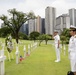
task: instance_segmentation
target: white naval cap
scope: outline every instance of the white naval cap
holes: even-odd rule
[[[76,31],[76,27],[72,25],[70,27],[70,31]]]
[[[70,28],[76,29],[76,27],[73,25],[71,25]]]
[[[76,27],[72,25],[70,26],[70,30],[76,30]]]

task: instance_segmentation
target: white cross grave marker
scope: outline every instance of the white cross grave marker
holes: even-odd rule
[[[30,55],[30,45],[28,45],[28,55]]]
[[[1,51],[0,49],[0,75],[4,75],[5,74],[4,61],[6,58],[6,56],[4,56],[4,45]]]
[[[64,56],[66,53],[66,48],[64,44]]]
[[[19,49],[17,45],[16,47],[16,64],[20,63],[19,62]]]
[[[24,44],[24,59],[26,56],[26,46]]]

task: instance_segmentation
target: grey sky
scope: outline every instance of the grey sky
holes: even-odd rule
[[[26,13],[32,10],[32,12],[33,10],[36,15],[40,15],[41,17],[45,17],[45,8],[48,6],[52,6],[56,8],[56,16],[58,16],[62,14],[68,13],[68,9],[72,8],[76,8],[76,0],[0,0],[0,15],[5,14],[7,15],[8,14],[7,11],[9,9],[16,8],[18,10],[22,11]]]

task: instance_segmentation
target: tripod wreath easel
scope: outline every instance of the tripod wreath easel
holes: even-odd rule
[[[13,49],[12,38],[10,34],[6,39],[5,41],[7,49],[8,56],[8,60],[10,61],[12,60],[10,59],[14,59],[12,51]],[[13,58],[11,58],[11,57],[12,57]]]

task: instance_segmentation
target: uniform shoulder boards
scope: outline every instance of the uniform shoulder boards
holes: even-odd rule
[[[76,36],[75,37],[76,39]]]

